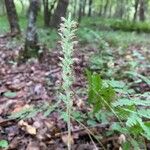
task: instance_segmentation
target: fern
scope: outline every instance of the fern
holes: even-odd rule
[[[86,70],[86,72],[88,80],[88,102],[93,105],[93,112],[96,113],[100,111],[100,109],[104,108],[108,108],[108,104],[109,106],[114,99],[115,99],[115,92],[113,88],[102,80],[99,74],[95,73],[91,73],[90,71]]]
[[[139,117],[136,113],[132,112],[128,117],[127,122],[126,120],[126,125],[129,127],[131,127],[135,125],[139,122],[142,121],[140,117],[139,119]]]
[[[120,99],[112,104],[114,107],[123,106],[130,106],[134,105],[139,106],[150,106],[150,101],[147,101],[138,99],[134,99],[130,100],[130,99],[123,98],[121,99]]]
[[[150,109],[139,109],[141,110],[137,110],[137,112],[140,117],[144,117],[148,119],[150,119]]]
[[[149,78],[135,72],[129,71],[125,72],[125,73],[130,75],[134,77],[140,78],[141,79],[146,83],[149,85],[150,85],[150,79]]]
[[[44,112],[44,115],[47,113],[48,116],[51,112],[50,111],[50,107],[51,107],[51,111],[52,110],[54,106],[53,107],[49,106],[49,104],[47,103],[45,103],[39,106],[35,106],[37,107],[34,106],[31,106],[27,108],[24,108],[18,112],[11,113],[8,117],[10,119],[25,119],[35,117],[38,113],[43,112]]]
[[[142,130],[142,132],[138,132],[135,134],[141,134],[147,138],[148,139],[150,139],[150,126],[149,128],[143,120],[144,118],[149,119],[150,119],[150,109],[144,109],[138,106],[146,107],[144,106],[150,106],[150,102],[148,101],[147,101],[136,99],[131,100],[127,99],[120,99],[120,100],[114,103],[113,104],[114,107],[117,108],[119,107],[121,109],[117,109],[118,112],[117,113],[121,115],[123,114],[126,115],[126,118],[123,119],[127,119],[126,122],[126,126],[130,128],[136,127],[136,131],[140,131],[141,128]],[[130,106],[135,106],[136,109],[129,109],[128,107],[134,108]]]

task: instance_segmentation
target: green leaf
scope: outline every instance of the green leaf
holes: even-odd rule
[[[137,124],[139,119],[140,119],[136,113],[131,113],[127,120],[126,125],[130,127],[131,127]]]
[[[143,130],[139,124],[137,124],[133,126],[128,128],[128,129],[131,135],[132,134],[135,136],[139,136],[142,132],[143,134]]]
[[[150,139],[150,128],[145,125],[141,118],[140,117],[139,123],[144,132],[143,134],[149,141]]]
[[[128,133],[128,130],[127,129],[122,127],[120,124],[121,123],[116,123],[118,122],[114,123],[111,125],[111,129],[115,131],[117,131],[121,133],[125,133],[124,134]]]
[[[132,138],[130,141],[132,145],[134,148],[134,150],[140,150],[139,143],[135,140]]]
[[[137,111],[139,112],[138,113],[140,117],[144,117],[150,119],[150,109],[141,109]]]
[[[106,88],[104,88],[102,89],[100,93],[100,94],[107,103],[110,104],[113,100],[115,96],[115,92],[113,88],[110,86]]]
[[[91,126],[95,126],[97,124],[96,121],[90,119],[90,120],[87,121],[87,125]]]
[[[74,111],[72,112],[72,116],[75,120],[79,121],[83,121],[83,120],[85,117],[85,115],[78,111]]]
[[[93,109],[94,113],[98,112],[101,108],[106,107],[104,108],[108,108],[108,105],[111,103],[115,96],[115,92],[113,88],[110,86],[109,86],[105,83],[104,83],[99,74],[95,73],[92,74],[92,73],[87,70],[86,70],[88,82],[88,102],[93,105]]]
[[[114,108],[115,107],[120,106],[130,106],[134,105],[138,106],[142,105],[140,106],[150,106],[150,101],[143,100],[139,99],[131,99],[123,98],[121,99],[120,99],[117,101],[113,103]]]
[[[8,91],[4,93],[4,96],[8,98],[15,98],[17,96],[16,92],[15,92]]]
[[[46,117],[54,111],[54,108],[50,107],[48,107],[48,108],[44,113],[45,118]]]
[[[8,148],[8,144],[9,146],[8,141],[4,140],[0,140],[0,148]]]
[[[107,82],[112,86],[112,87],[121,89],[125,87],[125,83],[121,81],[111,80]]]
[[[128,74],[131,75],[131,76],[141,78],[143,81],[149,85],[150,85],[150,79],[149,78],[135,72],[128,71],[124,73]]]
[[[68,116],[67,112],[61,112],[60,118],[64,120],[66,123],[68,120]]]
[[[130,142],[126,142],[122,144],[123,150],[129,150],[131,147],[131,143]]]
[[[32,106],[28,108],[23,108],[21,111],[13,113],[9,116],[8,117],[8,118],[13,119],[19,119],[20,117],[20,119],[28,117],[29,114],[37,110]],[[35,115],[36,115],[36,114],[35,113]]]

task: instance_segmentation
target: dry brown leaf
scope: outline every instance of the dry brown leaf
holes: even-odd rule
[[[77,104],[77,105],[79,108],[83,108],[84,104],[83,100],[82,99],[78,99]]]
[[[12,113],[16,113],[22,111],[23,109],[27,109],[32,107],[31,106],[27,104],[23,106],[23,104],[21,103],[17,103],[13,111],[12,112]]]
[[[44,123],[45,124],[47,128],[51,129],[55,126],[55,122],[51,120],[45,120]]]
[[[121,144],[125,143],[126,142],[126,138],[124,134],[121,134],[118,139],[118,143]]]
[[[74,144],[74,140],[72,136],[68,137],[68,135],[66,134],[67,135],[62,135],[62,137],[61,138],[65,145],[66,143],[66,146],[68,142],[68,138],[69,138],[71,144]]]
[[[126,55],[125,58],[129,61],[133,61],[133,59],[131,55]]]
[[[27,147],[26,150],[40,150],[39,144],[35,142],[30,142]]]
[[[18,124],[21,128],[21,129],[25,131],[29,134],[32,135],[36,135],[36,128],[30,125],[26,122],[25,122],[22,120],[18,122]]]

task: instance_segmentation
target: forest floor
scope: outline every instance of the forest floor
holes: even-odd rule
[[[39,60],[33,59],[26,63],[17,65],[17,59],[22,48],[22,45],[15,46],[11,45],[11,38],[6,37],[4,38],[0,38],[0,139],[8,141],[9,147],[5,149],[30,150],[61,150],[66,149],[67,137],[67,127],[65,121],[65,117],[62,112],[65,112],[65,107],[62,102],[58,103],[58,96],[57,92],[59,92],[62,80],[61,77],[61,69],[59,65],[60,59],[59,59],[62,55],[59,45],[51,50],[47,49],[40,58]],[[73,111],[76,112],[75,115],[78,120],[72,120],[72,149],[77,150],[84,150],[103,149],[100,144],[102,144],[110,150],[119,148],[118,141],[120,134],[116,133],[110,136],[102,136],[110,129],[110,124],[103,124],[94,118],[87,119],[88,114],[91,110],[91,106],[87,104],[87,83],[85,75],[85,68],[100,72],[103,78],[109,79],[111,75],[117,80],[121,80],[127,84],[132,96],[145,93],[149,93],[150,89],[149,85],[144,81],[134,76],[125,75],[124,72],[131,69],[135,72],[147,77],[148,78],[150,74],[149,65],[150,54],[149,47],[138,44],[133,44],[120,51],[120,47],[116,49],[112,48],[113,61],[109,60],[106,58],[103,63],[99,63],[97,55],[99,51],[96,46],[89,44],[85,44],[83,45],[79,45],[75,47],[74,62],[75,78],[75,82],[73,85],[73,90],[75,94],[74,105]],[[99,144],[94,137],[92,139],[93,135],[101,135],[101,141]],[[103,66],[103,70],[97,68],[98,64]],[[83,113],[86,116],[84,121]],[[132,95],[132,90],[134,90],[134,95]],[[90,60],[92,56],[93,60]],[[139,80],[139,82],[135,81]]]

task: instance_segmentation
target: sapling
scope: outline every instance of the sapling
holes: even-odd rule
[[[72,69],[73,63],[73,52],[74,48],[73,48],[76,41],[74,41],[75,34],[76,28],[76,22],[75,22],[71,20],[71,16],[70,13],[68,19],[62,18],[62,22],[60,25],[59,34],[61,37],[61,44],[63,55],[62,59],[61,57],[61,62],[60,66],[62,67],[62,91],[60,94],[61,99],[62,99],[66,106],[67,119],[68,133],[68,138],[67,142],[68,150],[71,150],[71,116],[73,101],[73,94],[71,88],[73,81],[73,67]]]

